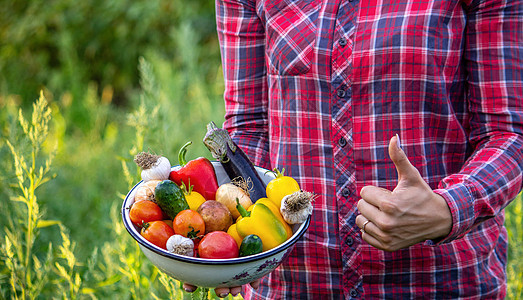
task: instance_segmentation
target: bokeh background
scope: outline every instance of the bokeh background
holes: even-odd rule
[[[194,141],[187,155],[188,159],[204,156],[212,159],[202,142],[208,122],[222,123],[224,112],[222,96],[223,82],[215,24],[214,1],[192,0],[81,1],[61,0],[0,0],[0,171],[0,299],[172,299],[216,297],[212,292],[200,291],[192,295],[184,292],[179,283],[159,271],[147,261],[120,222],[120,206],[126,193],[139,179],[139,171],[132,160],[135,154],[143,150],[167,156],[175,165],[179,148],[188,141]],[[508,299],[517,299],[523,297],[523,253],[522,202],[521,195],[506,210],[506,223],[510,240],[508,274]]]

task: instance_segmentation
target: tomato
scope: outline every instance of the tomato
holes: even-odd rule
[[[174,230],[166,223],[162,221],[151,221],[153,222],[144,223],[143,227],[141,231],[141,235],[147,240],[153,244],[166,250],[166,243],[169,238],[170,237],[175,234]]]
[[[275,175],[276,173],[276,178],[272,179],[266,186],[266,192],[267,198],[277,205],[278,209],[281,207],[281,202],[284,196],[289,195],[295,192],[300,191],[300,187],[297,181],[291,177],[283,175],[285,170],[284,168],[280,173],[278,169],[274,169]]]
[[[205,232],[205,224],[204,220],[200,214],[193,210],[189,209],[181,211],[177,214],[173,221],[173,228],[175,233],[193,239],[199,236],[203,236]]]
[[[130,220],[136,225],[141,227],[143,223],[162,220],[164,215],[162,209],[155,203],[151,201],[146,200],[142,200],[134,203],[131,207],[129,214]]]
[[[198,251],[200,258],[219,259],[223,259],[234,258],[238,257],[239,253],[239,248],[234,238],[225,232],[221,231],[214,231],[205,235],[199,244]]]

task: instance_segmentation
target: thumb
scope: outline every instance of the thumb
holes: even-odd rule
[[[398,183],[402,181],[414,181],[418,180],[421,176],[418,171],[410,162],[405,153],[402,149],[400,139],[398,134],[397,134],[391,138],[388,149],[390,157],[395,166],[398,173]]]

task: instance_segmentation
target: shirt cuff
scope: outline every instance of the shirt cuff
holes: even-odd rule
[[[444,189],[437,189],[433,191],[442,196],[446,201],[451,213],[452,219],[452,227],[450,233],[445,237],[425,241],[425,245],[438,245],[451,242],[464,236],[473,226],[475,217],[473,201],[474,197],[466,185],[461,183],[462,184],[455,184]]]

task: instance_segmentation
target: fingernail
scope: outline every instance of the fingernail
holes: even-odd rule
[[[402,150],[400,149],[403,149],[401,147],[401,143],[400,138],[398,134],[396,134],[397,140],[397,145],[398,149]]]
[[[220,293],[219,296],[220,298],[224,298],[227,297],[228,293],[227,293],[223,292],[225,293]]]
[[[194,290],[190,288],[185,287],[184,290],[189,293],[195,292],[194,291]]]

